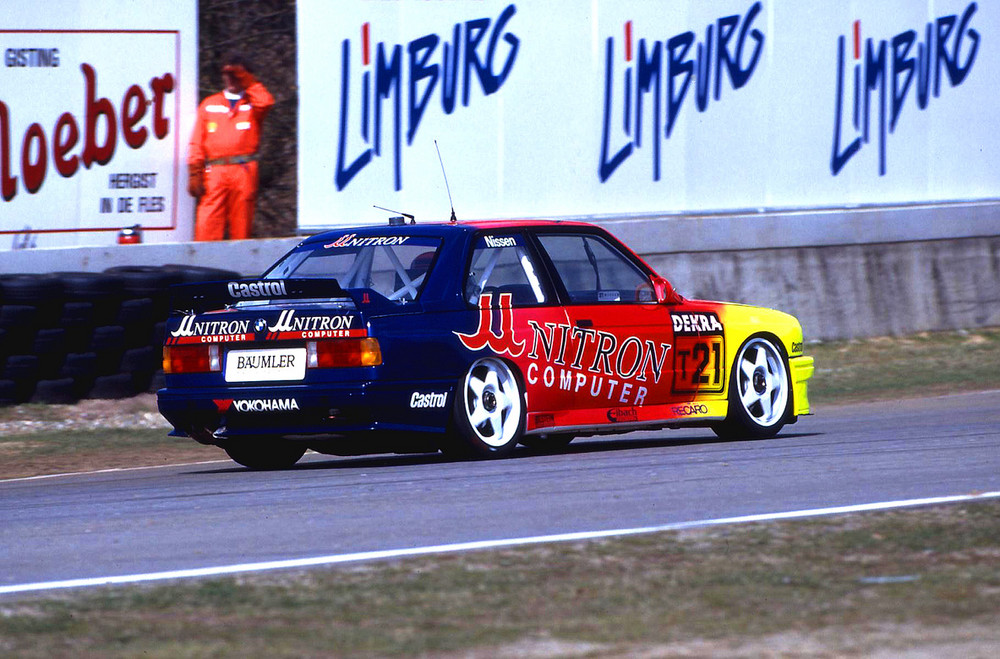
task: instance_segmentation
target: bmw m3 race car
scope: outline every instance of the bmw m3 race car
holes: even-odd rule
[[[309,449],[335,455],[439,450],[467,457],[505,456],[517,446],[560,447],[576,436],[684,426],[710,427],[723,438],[765,438],[810,412],[806,385],[813,372],[813,358],[804,355],[800,322],[785,313],[759,307],[686,299],[605,229],[585,223],[554,221],[492,221],[351,228],[308,237],[257,279],[174,286],[175,311],[168,322],[164,350],[165,388],[158,392],[159,410],[180,435],[223,448],[234,461],[254,469],[289,468]]]

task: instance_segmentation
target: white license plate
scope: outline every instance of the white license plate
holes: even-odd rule
[[[288,348],[282,349],[243,350],[230,351],[227,355],[224,376],[226,382],[300,381],[304,379],[306,367],[306,348]]]

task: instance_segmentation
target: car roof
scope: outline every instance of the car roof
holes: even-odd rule
[[[412,224],[392,225],[387,224],[348,226],[330,230],[308,237],[303,243],[310,243],[324,241],[350,233],[362,236],[406,235],[415,236],[441,237],[483,230],[500,230],[533,227],[553,227],[557,226],[595,228],[594,224],[578,221],[535,219],[504,219],[502,220],[482,220],[453,222],[428,222]]]

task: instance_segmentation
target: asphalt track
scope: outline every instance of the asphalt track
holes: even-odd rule
[[[295,469],[281,472],[250,472],[229,461],[0,481],[0,596],[25,585],[204,568],[295,560],[385,551],[390,556],[426,547],[566,534],[649,528],[695,521],[1000,491],[1000,391],[924,399],[822,408],[770,441],[720,442],[707,430],[671,430],[578,440],[558,454],[541,454],[525,449],[509,460],[453,463],[439,456],[307,457]],[[206,447],[206,461],[226,456]]]

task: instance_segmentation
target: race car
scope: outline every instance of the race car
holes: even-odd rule
[[[800,322],[783,312],[745,305],[688,299],[605,229],[585,222],[524,220],[381,225],[331,231],[305,239],[258,278],[174,286],[174,311],[167,324],[163,357],[165,387],[158,392],[158,408],[179,435],[222,448],[234,461],[253,469],[289,468],[309,449],[332,455],[438,451],[463,457],[507,457],[518,444],[556,450],[576,437],[644,429],[709,427],[722,438],[767,438],[809,411],[807,383],[813,372],[813,358],[804,355]]]

